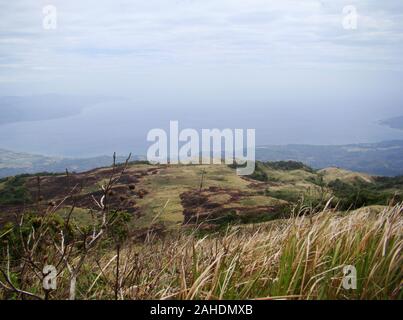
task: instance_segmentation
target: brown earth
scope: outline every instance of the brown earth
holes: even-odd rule
[[[236,220],[246,221],[255,218],[267,219],[272,218],[282,212],[282,205],[256,205],[246,206],[240,203],[240,200],[256,195],[252,192],[244,192],[239,190],[214,187],[201,190],[193,190],[185,192],[180,195],[182,205],[184,209],[184,224],[202,224],[204,228],[210,229],[215,224],[219,224],[222,219],[228,218]],[[221,196],[225,196],[220,202],[214,201],[214,197]]]

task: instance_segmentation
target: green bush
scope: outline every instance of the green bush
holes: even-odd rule
[[[378,186],[367,183],[361,182],[357,182],[353,184],[348,184],[338,179],[327,184],[333,191],[339,202],[340,209],[344,210],[351,209],[356,209],[364,206],[375,205],[387,205],[395,196],[390,192],[384,191]],[[397,201],[400,199],[396,199]]]
[[[269,180],[268,176],[264,169],[264,165],[259,162],[257,162],[255,167],[255,171],[250,175],[248,177],[255,180],[265,182]]]
[[[28,175],[20,175],[18,176],[12,177],[5,179],[4,186],[0,193],[0,204],[5,205],[16,205],[30,203],[32,202],[31,196],[28,190],[25,186],[25,179]]]
[[[279,170],[303,170],[311,172],[314,172],[314,170],[301,162],[295,161],[277,161],[273,162],[267,162],[264,164],[268,167],[272,169]]]

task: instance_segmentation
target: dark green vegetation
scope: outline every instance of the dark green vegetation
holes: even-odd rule
[[[278,161],[274,162],[266,162],[265,165],[270,168],[276,170],[284,170],[288,171],[297,170],[304,170],[309,172],[313,172],[314,170],[308,166],[307,166],[301,162],[295,161]]]
[[[363,174],[355,173],[340,169],[333,168],[316,171],[300,162],[288,161],[281,161],[277,162],[257,162],[255,173],[248,177],[255,180],[268,183],[270,186],[265,190],[264,194],[268,196],[286,201],[290,203],[296,203],[301,200],[310,207],[316,207],[321,210],[329,198],[332,198],[331,205],[342,210],[356,209],[367,206],[378,205],[393,205],[403,201],[403,176],[393,177],[373,177]],[[301,189],[304,182],[308,184],[305,191]],[[292,183],[295,187],[285,186],[288,183]]]
[[[255,170],[252,175],[248,176],[249,178],[260,181],[265,182],[266,182],[270,179],[269,178],[267,174],[263,168],[264,165],[259,162],[258,161],[255,165]]]
[[[31,203],[32,199],[30,194],[24,183],[26,178],[30,175],[20,175],[13,177],[5,178],[0,180],[0,185],[2,186],[0,189],[0,204],[5,205],[19,205]]]
[[[289,171],[296,170],[303,170],[309,172],[314,172],[314,170],[308,166],[307,166],[300,162],[294,161],[277,161],[261,162],[257,161],[255,165],[255,170],[253,174],[247,177],[252,179],[264,182],[277,180],[273,176],[269,178],[268,174],[266,169],[275,170]]]
[[[395,204],[403,201],[402,193],[397,191],[398,189],[402,190],[402,177],[398,177],[396,178],[382,178],[382,180],[375,179],[375,183],[369,183],[362,181],[358,181],[348,184],[338,179],[329,183],[328,186],[334,193],[339,200],[339,205],[342,210],[355,209],[366,206],[375,205],[382,205]]]

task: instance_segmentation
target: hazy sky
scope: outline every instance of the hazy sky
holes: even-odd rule
[[[205,128],[257,128],[257,144],[298,143],[331,144],[378,141],[402,137],[403,132],[376,125],[377,120],[403,115],[403,0],[351,0],[347,1],[327,0],[82,0],[19,0],[0,2],[0,96],[46,94],[98,95],[129,98],[123,103],[113,102],[89,109],[78,116],[41,122],[21,123],[0,126],[0,147],[31,152],[75,155],[104,153],[115,150],[124,150],[144,145],[147,131],[153,128],[165,126],[172,120],[180,120],[182,127]],[[358,13],[357,30],[343,29],[343,8],[347,5],[354,5]],[[50,4],[57,8],[57,29],[43,29],[43,7]]]
[[[399,0],[364,0],[360,1],[314,0],[85,0],[20,0],[0,2],[0,95],[18,95],[43,93],[104,94],[167,99],[171,97],[221,99],[237,97],[241,99],[261,99],[286,95],[306,96],[323,95],[386,95],[399,98],[398,90],[402,87],[403,57],[403,2]],[[342,24],[344,5],[354,5],[359,13],[357,30],[344,30]],[[58,15],[57,30],[46,30],[42,27],[43,7],[48,4],[55,5]]]

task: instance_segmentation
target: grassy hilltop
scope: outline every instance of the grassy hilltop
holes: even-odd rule
[[[254,174],[248,177],[237,176],[234,167],[223,165],[152,165],[145,162],[136,162],[74,174],[59,174],[21,175],[0,180],[0,241],[1,271],[11,264],[11,276],[0,272],[0,298],[20,298],[25,295],[33,298],[132,299],[143,298],[230,299],[287,297],[296,299],[359,298],[402,298],[399,280],[402,276],[400,251],[402,247],[402,215],[403,178],[377,177],[335,168],[315,170],[299,162],[281,161],[277,162],[257,162]],[[42,292],[40,275],[36,278],[34,269],[40,269],[45,262],[62,268],[57,291]],[[354,265],[359,273],[358,290],[346,291],[341,286],[343,265]]]
[[[353,209],[370,205],[388,205],[390,201],[399,202],[403,195],[403,178],[382,178],[335,168],[316,170],[297,162],[258,162],[254,174],[248,177],[236,176],[234,168],[224,165],[161,165],[151,165],[144,162],[135,162],[129,165],[109,194],[113,207],[130,213],[135,217],[136,225],[146,227],[158,215],[157,221],[169,229],[180,227],[184,219],[184,214],[190,216],[192,209],[194,214],[217,215],[221,217],[230,216],[244,222],[257,222],[271,219],[286,215],[294,204],[302,204],[315,210],[325,205],[328,200],[332,198],[331,205],[344,209]],[[77,218],[85,220],[86,213],[94,208],[93,196],[97,196],[110,175],[112,168],[105,167],[86,172],[74,174],[55,174],[21,175],[0,180],[0,208],[6,213],[0,216],[0,221],[4,220],[8,213],[21,206],[36,206],[39,196],[41,205],[46,205],[51,202],[63,198],[73,186],[77,185],[75,192]],[[63,205],[59,213],[63,214]],[[71,205],[71,200],[64,203]]]

